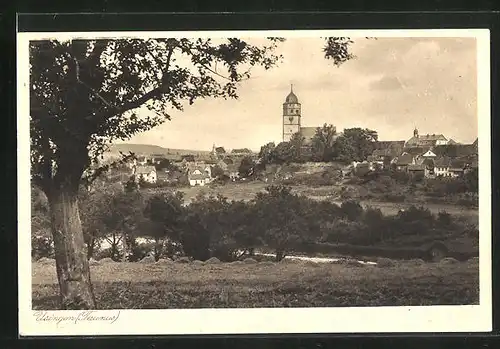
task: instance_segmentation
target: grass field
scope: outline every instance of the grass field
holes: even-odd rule
[[[232,183],[222,186],[212,188],[206,187],[189,187],[178,189],[185,193],[185,201],[189,202],[199,194],[214,195],[220,194],[232,200],[250,200],[259,192],[263,192],[268,184],[261,182],[249,182],[247,183]],[[478,220],[479,210],[472,208],[466,208],[461,206],[449,204],[425,203],[414,203],[418,206],[422,205],[429,209],[432,213],[436,214],[443,210],[451,214],[465,216],[474,220]],[[292,190],[297,193],[314,199],[321,200],[327,199],[334,200],[338,199],[332,194],[338,191],[338,186],[330,186],[312,187],[300,185],[298,186],[293,186]],[[408,202],[402,203],[381,202],[371,201],[360,201],[363,206],[369,206],[380,209],[384,215],[394,215],[401,209],[407,208],[413,204]],[[341,203],[336,201],[339,205]]]
[[[479,294],[478,288],[479,270],[477,260],[452,264],[438,263],[417,264],[413,261],[399,262],[391,267],[338,265],[332,263],[292,262],[273,263],[267,262],[252,264],[209,264],[205,265],[172,263],[163,264],[113,263],[91,266],[96,297],[99,309],[147,309],[227,307],[233,308],[272,307],[390,306],[445,305],[478,304]],[[58,290],[55,266],[32,263],[33,309],[58,309]]]

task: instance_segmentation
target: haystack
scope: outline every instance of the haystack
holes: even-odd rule
[[[185,264],[190,263],[190,259],[187,257],[181,257],[177,259],[173,262],[179,263],[181,263]]]
[[[206,264],[202,261],[198,260],[194,260],[192,263],[195,265],[203,265]]]
[[[218,258],[214,257],[213,257],[209,258],[209,259],[205,261],[205,264],[220,264],[221,262]]]
[[[158,264],[168,264],[174,262],[169,258],[161,258],[157,261],[155,262]]]
[[[392,260],[387,258],[378,258],[376,261],[378,267],[392,267],[396,265],[395,261]]]
[[[414,265],[424,265],[425,263],[425,261],[421,259],[412,259],[407,261],[407,264]]]
[[[229,264],[234,265],[241,265],[245,264],[241,261],[237,260],[237,261],[232,262]]]
[[[254,264],[258,262],[255,259],[251,258],[246,258],[242,261],[246,264]]]
[[[111,258],[107,257],[105,258],[103,258],[98,261],[101,263],[114,263],[114,262]]]
[[[298,264],[302,262],[301,261],[297,259],[287,258],[285,258],[281,260],[280,263],[294,264]]]
[[[274,266],[275,264],[274,262],[268,261],[262,261],[264,262],[259,262],[258,265],[261,266]]]
[[[438,263],[443,264],[455,264],[460,262],[454,258],[450,257],[445,257],[447,258],[444,258]]]
[[[155,258],[153,256],[149,255],[145,256],[142,260],[141,258],[140,263],[150,264],[155,263]]]

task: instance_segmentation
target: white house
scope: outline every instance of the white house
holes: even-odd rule
[[[197,168],[188,172],[188,179],[191,186],[203,186],[211,182],[211,172],[205,170],[205,168]],[[210,166],[207,167],[210,168]]]
[[[430,150],[428,150],[428,151],[421,155],[421,157],[426,158],[436,158],[437,155],[433,152]]]
[[[447,158],[443,157],[436,160],[434,166],[434,175],[437,176],[449,177],[451,176],[450,169],[451,162],[449,158]]]
[[[156,183],[157,181],[157,175],[156,168],[153,166],[135,166],[133,174],[134,176],[137,181],[141,180],[141,179],[149,183]]]

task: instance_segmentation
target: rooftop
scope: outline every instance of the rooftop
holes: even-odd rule
[[[292,84],[290,92],[286,98],[285,103],[290,104],[298,104],[299,102],[297,97],[294,93],[293,90],[293,86]]]
[[[156,168],[153,166],[137,166],[135,173],[138,174],[148,174],[152,172],[156,172]]]

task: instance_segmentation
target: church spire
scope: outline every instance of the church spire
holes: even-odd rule
[[[291,83],[291,93],[293,93],[293,83]]]

